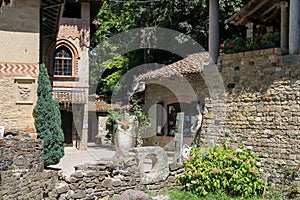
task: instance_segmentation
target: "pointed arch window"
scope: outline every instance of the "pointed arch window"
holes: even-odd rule
[[[72,54],[70,50],[67,47],[63,46],[57,49],[55,53],[54,68],[54,72],[53,70],[54,76],[72,76],[73,74],[73,72],[72,67],[73,69],[72,62]]]

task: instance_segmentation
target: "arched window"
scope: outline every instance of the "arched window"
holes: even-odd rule
[[[62,46],[57,49],[55,53],[54,70],[54,75],[67,76],[72,76],[72,55],[70,50],[64,46]]]

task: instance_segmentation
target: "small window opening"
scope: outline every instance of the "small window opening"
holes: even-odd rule
[[[76,18],[80,19],[81,17],[81,3],[79,2],[67,2],[65,5],[64,14],[63,12],[63,17],[68,18]]]

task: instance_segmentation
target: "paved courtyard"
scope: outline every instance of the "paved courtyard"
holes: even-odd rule
[[[59,164],[49,166],[49,167],[62,170],[64,175],[68,177],[74,172],[75,172],[74,166],[86,163],[96,163],[97,161],[104,160],[108,160],[114,156],[115,155],[115,151],[109,146],[102,146],[94,145],[93,143],[89,143],[86,151],[75,149],[77,148],[71,147],[65,147],[65,156],[61,159]]]
[[[65,156],[61,159],[59,164],[49,166],[49,167],[61,170],[65,176],[69,177],[75,170],[74,166],[86,163],[96,163],[97,161],[104,160],[109,160],[115,155],[115,151],[109,146],[99,146],[92,143],[89,143],[86,151],[75,149],[77,148],[71,147],[65,147]],[[153,200],[169,200],[169,198],[168,194],[162,194],[152,197]],[[151,164],[149,163],[145,165],[144,166],[146,171],[149,171],[151,168]]]
[[[59,161],[61,162],[56,165],[51,165],[48,167],[53,168],[58,170],[62,170],[63,174],[68,177],[72,174],[75,170],[74,166],[83,164],[87,163],[91,163],[92,164],[102,160],[111,160],[115,154],[116,153],[111,146],[104,146],[96,145],[93,143],[89,143],[88,146],[87,150],[79,150],[74,147],[65,147],[65,156]],[[152,167],[152,163],[150,159],[146,159],[144,163],[144,168],[145,172],[150,171]]]

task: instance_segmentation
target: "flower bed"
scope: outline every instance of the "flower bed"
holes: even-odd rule
[[[222,53],[234,53],[246,51],[261,49],[273,48],[279,46],[279,32],[267,32],[263,34],[262,33],[256,34],[253,39],[247,38],[249,39],[246,39],[239,35],[236,35],[229,39],[227,39],[221,44],[220,49]]]

